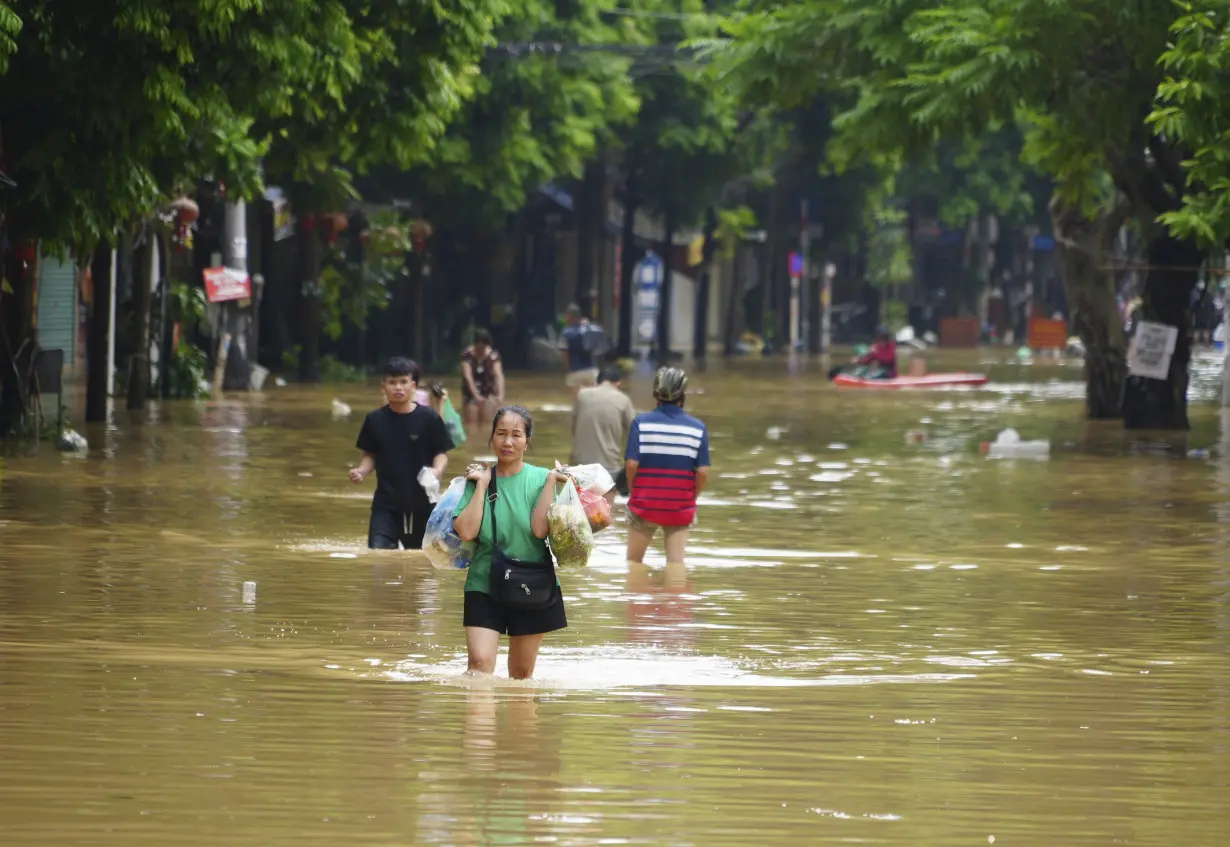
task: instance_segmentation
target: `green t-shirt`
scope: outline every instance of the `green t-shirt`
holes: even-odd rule
[[[501,550],[509,557],[530,562],[544,561],[548,555],[547,541],[534,536],[531,527],[532,514],[547,481],[548,469],[526,463],[516,475],[498,477],[496,484],[499,495],[495,504]],[[476,591],[489,594],[489,583],[492,552],[491,517],[492,503],[488,499],[465,584],[464,591]],[[454,513],[454,517],[460,515],[475,494],[475,482],[468,482],[461,500]]]

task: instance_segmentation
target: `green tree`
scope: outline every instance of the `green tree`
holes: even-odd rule
[[[552,183],[563,189],[595,176],[599,196],[605,187],[603,154],[640,108],[628,71],[634,59],[625,50],[645,40],[633,17],[605,15],[606,4],[592,0],[564,3],[541,0],[513,0],[509,14],[501,20],[468,100],[424,163],[408,172],[390,171],[361,183],[376,198],[408,197],[433,224],[431,285],[414,275],[411,297],[418,311],[428,311],[435,321],[450,325],[460,309],[481,325],[489,322],[492,291],[511,273],[512,259],[525,239],[528,200],[539,187]],[[580,262],[597,252],[578,220]],[[584,217],[583,191],[573,193],[577,219]],[[465,272],[449,259],[460,252],[465,254]],[[605,221],[605,203],[594,203],[596,214]]]
[[[941,139],[977,138],[1000,127],[1018,124],[1024,133],[1026,159],[1057,182],[1057,224],[1071,221],[1073,208],[1086,220],[1113,206],[1113,193],[1123,193],[1145,235],[1150,270],[1144,290],[1144,317],[1179,327],[1180,337],[1167,381],[1130,380],[1125,393],[1125,421],[1129,427],[1182,428],[1186,426],[1189,302],[1202,254],[1194,239],[1153,226],[1158,216],[1178,209],[1190,187],[1181,164],[1185,148],[1146,125],[1162,75],[1158,60],[1167,50],[1168,29],[1182,12],[1168,0],[1128,4],[1097,0],[814,0],[755,12],[728,25],[735,41],[720,55],[731,81],[748,97],[796,101],[824,88],[845,93],[853,105],[835,120],[850,150],[872,155],[929,150]],[[1122,352],[1098,347],[1099,339],[1112,339],[1113,311],[1086,317],[1103,330],[1086,340],[1090,412],[1103,416],[1117,412]],[[1105,285],[1105,269],[1094,278],[1065,280],[1072,304],[1105,298],[1081,298],[1079,290]],[[1106,192],[1103,176],[1108,176],[1115,191]]]
[[[659,9],[662,14],[654,19],[653,36],[658,49],[655,63],[636,80],[642,106],[632,129],[621,140],[620,157],[624,180],[624,203],[629,222],[637,209],[646,209],[661,218],[663,234],[662,256],[667,260],[675,234],[685,228],[703,225],[704,248],[695,304],[693,353],[702,357],[706,350],[710,268],[717,249],[720,212],[745,205],[748,190],[772,181],[771,163],[785,148],[786,126],[773,109],[745,106],[730,91],[714,87],[688,43],[714,35],[720,22],[699,0],[683,0]],[[668,262],[663,285],[656,347],[659,356],[668,356],[673,276]],[[620,318],[620,353],[631,352],[631,296],[623,297]],[[622,290],[631,292],[633,266],[630,226],[625,226]]]
[[[1185,192],[1180,208],[1164,213],[1161,219],[1178,234],[1197,239],[1209,249],[1224,249],[1230,241],[1230,105],[1230,0],[1200,0],[1179,4],[1184,13],[1171,25],[1172,41],[1161,60],[1166,75],[1158,90],[1157,106],[1148,120],[1159,135],[1182,142],[1190,153],[1183,164],[1189,181],[1205,190]]]
[[[395,0],[170,0],[157,4],[128,0],[16,0],[0,10],[0,57],[8,62],[0,81],[5,159],[18,186],[7,199],[6,222],[12,241],[37,239],[83,256],[161,208],[173,190],[207,176],[224,180],[234,196],[253,197],[261,188],[261,171],[295,185],[295,198],[310,211],[351,194],[350,172],[390,161],[405,167],[425,157],[470,89],[476,61],[496,18],[507,9],[501,0],[448,0],[425,5]],[[32,300],[29,281],[10,269],[3,308],[9,351],[29,350]],[[7,366],[0,430],[12,429],[25,412],[25,386],[7,375],[23,371]]]

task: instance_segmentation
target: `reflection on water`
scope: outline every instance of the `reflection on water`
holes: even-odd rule
[[[146,423],[87,433],[98,448],[83,462],[46,452],[6,460],[0,471],[0,804],[6,847],[237,845],[707,844],[1056,845],[1223,845],[1230,828],[1230,564],[1230,459],[1184,459],[1188,447],[1230,448],[1230,420],[1198,404],[1188,439],[1144,442],[1111,425],[1082,423],[1078,370],[1061,362],[990,362],[987,389],[885,395],[834,392],[815,364],[743,363],[698,374],[692,407],[710,423],[715,470],[685,571],[624,562],[622,516],[599,540],[591,568],[563,576],[572,627],[548,638],[535,682],[465,678],[460,573],[433,571],[419,555],[363,549],[369,493],[346,482],[357,421],[333,420],[330,390],[287,389],[219,404],[161,406]],[[509,395],[537,411],[535,454],[542,464],[567,455],[568,405],[555,377],[514,378]],[[986,462],[977,447],[1007,426],[1054,444],[1047,462]],[[1201,358],[1192,392],[1208,398],[1221,374]],[[375,402],[371,385],[340,395],[358,411]],[[646,378],[630,386],[642,408],[649,402]],[[257,582],[256,603],[243,603],[243,582]]]

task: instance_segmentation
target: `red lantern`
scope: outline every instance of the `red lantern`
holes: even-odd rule
[[[37,255],[37,246],[35,242],[31,241],[24,241],[17,244],[13,247],[14,258],[23,262],[30,262],[34,261]]]
[[[427,240],[431,237],[433,230],[429,222],[422,219],[416,219],[411,226],[411,243],[413,250],[416,254],[422,254],[425,250]]]

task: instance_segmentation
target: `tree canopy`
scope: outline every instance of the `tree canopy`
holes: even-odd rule
[[[427,153],[470,87],[477,58],[504,6],[500,0],[448,0],[426,5],[393,0],[182,0],[157,4],[126,0],[15,0],[8,8],[23,25],[0,80],[5,158],[20,188],[10,205],[10,218],[17,231],[69,247],[110,238],[114,228],[151,212],[170,191],[207,175],[224,180],[239,194],[250,196],[260,188],[260,167],[279,177],[345,191],[346,170],[388,160],[404,166]],[[15,22],[0,11],[0,31],[12,32]]]
[[[1205,247],[1224,248],[1230,241],[1230,100],[1230,3],[1225,0],[1202,0],[1180,4],[1181,14],[1171,25],[1171,41],[1160,60],[1166,75],[1159,87],[1156,107],[1148,119],[1155,133],[1181,143],[1187,153],[1183,166],[1189,182],[1200,189],[1183,194],[1182,207],[1163,213],[1162,220],[1178,234],[1198,239]]]
[[[1156,215],[1176,207],[1187,187],[1179,150],[1172,139],[1150,131],[1147,122],[1162,74],[1158,61],[1167,48],[1167,30],[1181,13],[1170,0],[1126,4],[1105,0],[813,0],[758,10],[727,23],[733,40],[715,51],[726,80],[750,98],[796,103],[823,91],[833,92],[846,107],[834,118],[840,137],[834,151],[840,161],[860,161],[899,153],[926,154],[942,139],[975,139],[1004,127],[1021,127],[1025,159],[1056,180],[1059,190],[1074,201],[1097,204],[1104,198],[1103,173],[1139,204],[1143,213]]]

